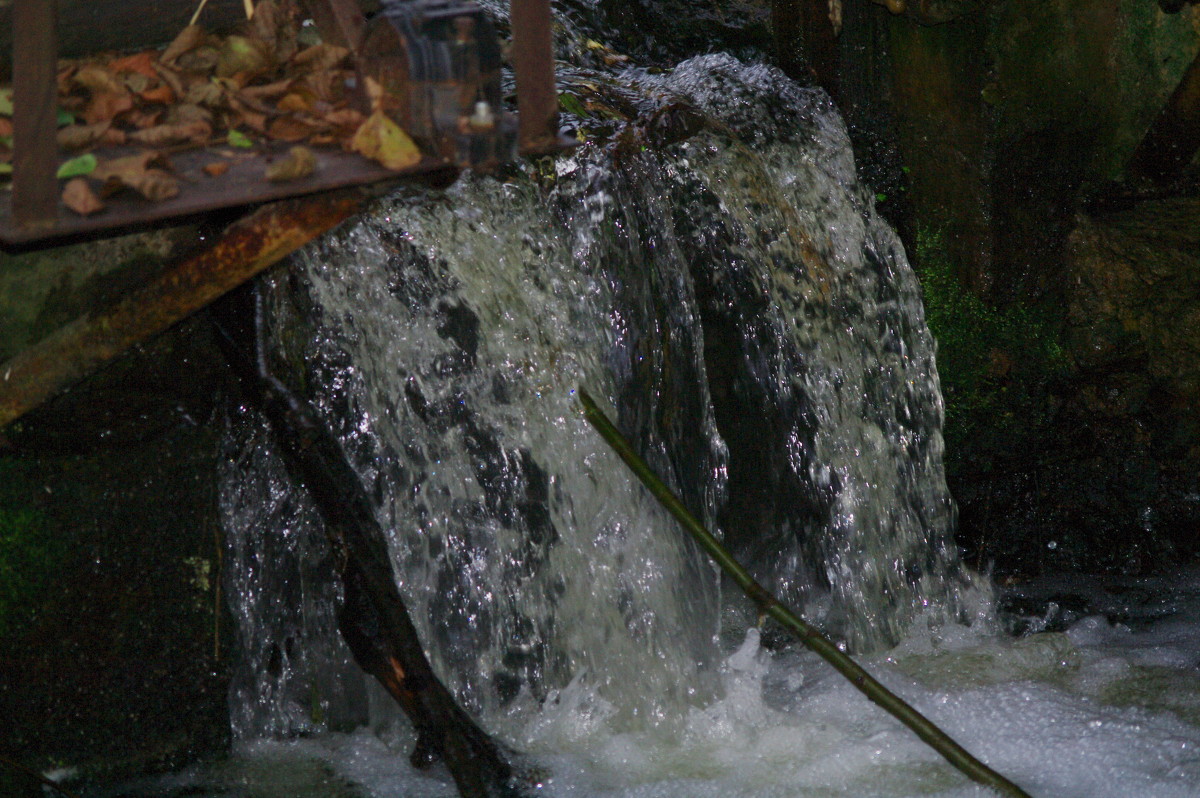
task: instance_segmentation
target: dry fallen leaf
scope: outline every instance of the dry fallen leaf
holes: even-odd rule
[[[296,54],[292,61],[297,66],[308,70],[319,71],[330,70],[337,66],[349,56],[350,52],[347,48],[324,43],[320,43],[307,48]]]
[[[217,177],[226,173],[232,164],[228,161],[216,161],[207,164],[201,168],[209,177]]]
[[[311,92],[305,91],[292,91],[281,98],[277,104],[277,109],[281,112],[310,112],[313,110],[316,98]]]
[[[169,64],[185,53],[199,46],[206,38],[203,30],[199,25],[193,24],[184,28],[164,51],[159,58],[160,63]]]
[[[267,71],[271,65],[271,59],[263,43],[256,39],[244,36],[230,35],[224,39],[219,50],[219,57],[216,67],[217,77],[228,78],[238,75],[254,76]],[[243,85],[249,80],[242,80]]]
[[[72,211],[82,216],[87,216],[104,209],[104,203],[94,194],[85,178],[79,177],[71,180],[66,184],[62,193],[62,202]]]
[[[188,143],[193,144],[203,144],[212,136],[212,129],[210,125],[202,120],[179,124],[164,124],[151,127],[131,133],[128,138],[135,143],[147,146],[158,147]]]
[[[312,174],[316,167],[316,159],[314,153],[306,147],[300,146],[293,146],[285,157],[269,165],[265,172],[266,178],[273,182],[282,182],[294,180],[306,177]]]
[[[167,112],[165,123],[176,125],[197,122],[203,122],[211,125],[213,121],[213,114],[206,109],[194,104],[181,103],[170,106]]]
[[[152,151],[144,151],[132,155],[101,161],[96,168],[92,175],[96,180],[106,181],[110,176],[143,171],[149,168],[161,168],[168,165],[164,156],[160,153]]]
[[[123,131],[113,128],[111,121],[105,121],[92,125],[71,125],[60,129],[57,133],[57,142],[60,147],[69,151],[77,151],[100,145],[118,146],[125,143],[126,137]]]
[[[103,182],[101,194],[107,197],[125,188],[131,188],[152,201],[160,201],[175,196],[179,193],[178,179],[162,169],[170,167],[167,159],[159,152],[149,151],[100,163],[92,174],[92,177]]]
[[[185,87],[182,78],[177,72],[163,64],[155,64],[155,72],[164,83],[170,87],[176,97],[182,97],[185,93]]]
[[[351,148],[363,155],[379,162],[388,169],[401,170],[413,167],[421,161],[421,154],[413,140],[397,125],[380,110],[376,110],[358,129],[351,142]]]
[[[139,175],[132,175],[126,180],[121,180],[125,185],[133,189],[149,200],[156,202],[162,201],[178,195],[180,191],[178,179],[166,172],[155,169],[150,169]]]
[[[123,88],[120,93],[106,91],[95,94],[84,110],[82,115],[85,121],[89,124],[112,120],[119,115],[134,108],[134,100]]]
[[[80,68],[75,74],[73,78],[74,83],[86,89],[94,94],[107,93],[124,93],[124,84],[108,69],[98,64],[87,64]]]
[[[291,142],[298,142],[310,136],[316,129],[314,125],[290,116],[281,116],[271,121],[267,129],[267,133],[272,139]]]
[[[157,78],[155,63],[158,59],[158,53],[152,49],[116,59],[107,65],[109,70],[115,74],[136,73],[152,79]]]
[[[140,92],[139,96],[144,102],[153,103],[169,104],[173,102],[175,98],[175,93],[171,87],[164,84]]]

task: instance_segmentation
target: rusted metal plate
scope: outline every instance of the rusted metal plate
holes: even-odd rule
[[[59,203],[57,213],[46,227],[23,228],[14,221],[12,197],[6,195],[0,202],[0,242],[9,246],[19,246],[49,240],[94,236],[231,207],[246,206],[287,198],[380,181],[427,174],[448,170],[444,161],[427,158],[413,168],[401,172],[390,170],[362,156],[337,150],[313,149],[318,165],[310,177],[274,184],[263,176],[267,165],[287,152],[287,145],[280,145],[266,152],[253,153],[226,148],[208,148],[178,153],[168,156],[172,169],[181,180],[181,191],[176,197],[160,202],[151,202],[131,193],[110,197],[106,209],[87,217],[79,216]],[[207,164],[229,162],[228,172],[211,178],[202,170]],[[103,158],[132,154],[137,150],[129,149],[97,153]]]
[[[35,233],[51,226],[57,203],[55,177],[57,164],[56,123],[57,104],[56,63],[56,4],[45,0],[16,0],[12,13],[14,62],[20,65],[13,88],[13,185],[12,192],[13,222],[20,229]]]
[[[512,58],[517,89],[519,125],[519,149],[525,153],[550,152],[558,148],[557,126],[558,110],[552,40],[552,18],[550,0],[511,0],[510,8],[513,36]]]
[[[155,336],[357,213],[367,198],[367,192],[349,189],[269,204],[230,226],[215,245],[192,258],[168,268],[111,307],[85,314],[0,365],[0,429],[60,391],[92,373],[130,347]]]

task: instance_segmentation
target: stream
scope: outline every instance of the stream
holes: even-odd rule
[[[844,123],[822,91],[799,87],[771,68],[718,53],[690,59],[669,70],[567,70],[566,80],[590,85],[634,119],[606,142],[492,177],[468,175],[447,190],[404,188],[359,221],[307,249],[267,285],[275,371],[304,393],[335,432],[375,502],[402,591],[437,672],[484,728],[529,757],[546,796],[934,796],[962,798],[987,795],[777,628],[757,628],[752,608],[732,590],[582,419],[575,390],[583,385],[604,404],[653,466],[763,582],[968,749],[1036,796],[1067,798],[1200,796],[1200,623],[1200,574],[1106,585],[1061,580],[1001,593],[959,561],[942,463],[942,400],[919,288],[895,232],[875,214],[873,192],[859,183]],[[228,543],[225,577],[240,655],[229,698],[237,749],[227,761],[125,784],[105,795],[442,797],[455,794],[445,771],[410,769],[411,729],[386,696],[357,670],[336,631],[332,556],[308,497],[288,480],[261,418],[245,408],[229,410],[220,508]]]

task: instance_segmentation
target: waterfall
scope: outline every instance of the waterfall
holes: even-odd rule
[[[966,580],[952,542],[953,510],[941,470],[941,399],[917,285],[895,233],[875,214],[871,193],[858,184],[845,127],[823,92],[798,87],[771,68],[716,55],[691,59],[664,75],[628,70],[621,80],[644,112],[623,139],[493,177],[466,176],[447,190],[403,188],[358,222],[309,248],[269,286],[274,366],[284,380],[307,396],[334,430],[376,502],[401,589],[436,670],[471,711],[511,733],[568,684],[584,684],[624,728],[662,725],[720,693],[721,627],[753,622],[740,598],[723,594],[717,573],[583,421],[574,391],[581,385],[608,404],[646,459],[768,586],[854,650],[893,644],[911,624],[957,617]],[[226,576],[244,657],[231,692],[236,732],[245,738],[351,726],[366,718],[369,698],[336,632],[331,556],[303,490],[288,484],[259,418],[243,408],[231,413],[221,509],[231,548]],[[678,113],[691,135],[652,136]]]

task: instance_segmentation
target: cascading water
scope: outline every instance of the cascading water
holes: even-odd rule
[[[554,164],[552,174],[465,178],[447,192],[402,191],[361,222],[306,252],[273,290],[278,369],[291,384],[303,385],[375,496],[403,593],[438,671],[470,709],[513,733],[542,700],[571,684],[584,684],[629,728],[667,724],[718,694],[719,583],[715,572],[581,419],[574,390],[579,384],[610,400],[641,451],[711,526],[721,528],[762,579],[858,650],[894,642],[921,611],[954,617],[963,580],[950,540],[951,506],[942,477],[938,382],[914,278],[893,232],[875,215],[869,194],[857,186],[845,128],[821,91],[800,89],[769,68],[710,55],[684,63],[667,76],[628,75],[628,84],[650,109],[687,107],[694,135],[665,147],[586,147]],[[223,510],[233,546],[230,583],[247,658],[232,699],[240,735],[293,733],[356,720],[359,688],[345,688],[348,656],[336,637],[326,549],[302,493],[288,488],[254,418],[233,423]],[[758,481],[772,494],[758,524],[732,513],[727,484]]]

